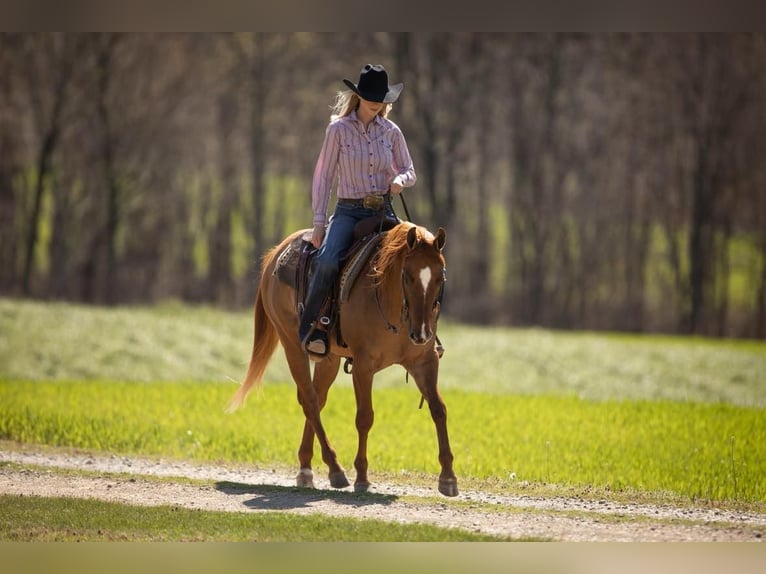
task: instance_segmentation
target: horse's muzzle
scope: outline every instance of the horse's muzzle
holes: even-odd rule
[[[410,340],[416,345],[424,345],[428,343],[433,337],[433,331],[424,324],[419,331],[414,329],[410,330],[409,336]]]

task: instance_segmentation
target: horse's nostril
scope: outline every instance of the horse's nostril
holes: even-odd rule
[[[430,333],[419,332],[414,330],[409,333],[410,340],[414,343],[418,345],[422,345],[428,342],[431,337]]]

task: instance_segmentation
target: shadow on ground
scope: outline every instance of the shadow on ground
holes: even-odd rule
[[[283,510],[312,507],[312,503],[328,500],[332,500],[336,503],[354,507],[361,507],[377,505],[389,505],[398,499],[397,495],[369,493],[359,493],[295,487],[286,487],[270,485],[256,485],[233,482],[223,481],[216,483],[216,489],[223,493],[235,496],[254,495],[252,499],[246,500],[243,504],[249,508],[260,510]]]

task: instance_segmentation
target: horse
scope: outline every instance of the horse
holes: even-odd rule
[[[438,491],[447,497],[457,496],[458,491],[447,427],[447,409],[437,386],[440,355],[435,345],[442,290],[446,279],[443,252],[447,233],[440,227],[435,235],[424,227],[407,222],[401,222],[381,235],[378,251],[370,257],[345,300],[340,302],[337,322],[342,334],[342,342],[331,331],[329,353],[319,360],[306,354],[299,339],[295,289],[278,279],[275,270],[279,256],[290,243],[308,230],[295,231],[266,253],[261,263],[261,278],[254,304],[254,341],[249,365],[245,378],[229,403],[229,412],[240,408],[251,390],[262,385],[263,374],[277,346],[281,342],[305,418],[302,438],[298,452],[299,470],[295,480],[298,487],[314,488],[312,462],[315,436],[320,445],[322,459],[328,468],[330,485],[334,488],[348,487],[349,482],[322,424],[321,414],[330,388],[337,375],[342,357],[352,361],[352,375],[356,404],[356,427],[358,434],[358,446],[354,464],[356,472],[354,492],[369,491],[367,448],[368,434],[373,424],[372,386],[375,373],[394,364],[403,366],[415,382],[429,408],[436,430],[441,471],[438,480]]]

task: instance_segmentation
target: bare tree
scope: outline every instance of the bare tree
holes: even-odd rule
[[[235,142],[235,131],[239,118],[239,107],[236,94],[230,90],[225,90],[219,95],[217,111],[220,134],[219,154],[220,178],[212,194],[216,199],[214,208],[215,220],[210,237],[210,257],[211,263],[208,277],[210,284],[210,296],[213,301],[224,305],[231,300],[233,284],[232,269],[232,214],[237,198],[238,168]]]
[[[114,53],[121,36],[117,33],[98,34],[94,42],[97,70],[97,105],[98,117],[102,132],[102,159],[107,199],[107,212],[105,228],[105,291],[103,295],[104,300],[109,303],[116,303],[116,243],[121,199],[112,134],[112,111],[109,105],[109,92],[113,85],[114,62]]]
[[[28,36],[24,54],[24,72],[22,76],[25,81],[36,131],[39,141],[36,157],[35,179],[31,212],[26,227],[26,235],[23,248],[24,253],[21,290],[24,295],[30,295],[33,269],[33,260],[37,242],[43,196],[53,172],[53,161],[61,133],[65,107],[68,102],[70,83],[80,54],[81,36],[60,33],[58,34],[40,34]]]
[[[670,59],[678,102],[677,113],[689,145],[689,187],[691,200],[688,243],[689,269],[688,280],[689,306],[683,318],[685,332],[712,332],[716,272],[711,255],[716,253],[716,232],[720,227],[717,215],[729,182],[728,151],[738,136],[736,129],[740,116],[752,99],[752,83],[748,81],[754,71],[748,53],[750,40],[747,36],[710,34],[697,34],[690,37],[681,37],[672,46],[675,57]]]
[[[562,44],[565,40],[558,35],[514,38],[509,83],[511,113],[509,117],[510,121],[513,185],[509,195],[510,232],[513,254],[518,263],[519,284],[509,283],[509,295],[513,301],[517,287],[522,293],[516,306],[516,316],[522,323],[545,323],[545,303],[549,295],[546,280],[547,259],[550,255],[558,230],[551,219],[560,209],[561,187],[563,168],[560,155],[561,143],[556,141],[556,130],[560,115],[559,98],[561,88]]]
[[[18,106],[15,95],[18,85],[17,54],[23,41],[22,36],[4,33],[0,35],[0,293],[13,291],[17,282],[17,248],[16,215],[17,205],[14,187],[14,181],[22,170],[21,140],[13,134],[20,133]]]

